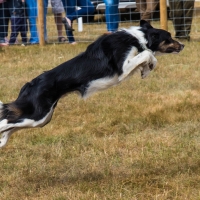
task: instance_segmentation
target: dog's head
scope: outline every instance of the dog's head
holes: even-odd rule
[[[143,20],[140,21],[140,26],[142,30],[145,34],[145,36],[148,42],[147,44],[147,48],[151,49],[155,54],[164,53],[179,53],[184,48],[184,44],[181,43],[175,40],[173,40],[170,33],[164,30],[160,29],[153,28],[147,21]]]

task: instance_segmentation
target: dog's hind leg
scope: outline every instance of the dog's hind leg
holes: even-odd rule
[[[123,81],[126,78],[131,75],[139,69],[140,69],[142,77],[143,78],[145,78],[149,73],[149,72],[155,68],[157,61],[158,60],[154,57],[153,53],[147,50],[144,51],[140,53],[136,56],[131,59],[129,59],[125,60],[123,67],[123,71],[122,75],[119,76],[119,81]]]
[[[0,148],[4,146],[5,146],[8,141],[8,140],[12,134],[14,132],[18,130],[17,128],[14,128],[10,129],[1,133],[2,134],[0,138]]]
[[[0,128],[0,136],[1,134],[0,141],[0,148],[6,145],[7,142],[12,133],[20,129],[26,128],[41,127],[45,126],[51,120],[53,113],[55,104],[54,103],[47,114],[43,116],[39,116],[40,118],[41,119],[37,120],[30,116],[26,115],[26,117],[24,116],[16,116],[18,117],[14,120],[9,120],[9,117],[13,116],[13,112],[9,112],[8,107],[9,109],[8,103],[7,106],[3,105],[1,105],[1,109],[0,110],[2,115],[1,114]],[[5,110],[5,115],[2,114],[2,112],[3,114]],[[8,114],[6,116],[6,113],[10,113]]]

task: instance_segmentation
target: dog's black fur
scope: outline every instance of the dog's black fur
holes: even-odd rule
[[[157,52],[162,53],[178,53],[183,49],[184,45],[172,39],[169,32],[159,29],[155,29],[148,23],[144,21],[140,21],[140,27],[121,30],[111,34],[106,34],[100,37],[87,48],[86,51],[66,62],[50,70],[43,73],[23,86],[18,97],[14,102],[0,105],[0,133],[2,133],[2,137],[0,140],[0,147],[4,146],[12,133],[18,129],[30,127],[41,127],[47,124],[51,119],[55,107],[59,99],[64,95],[74,91],[79,92],[82,97],[86,97],[96,91],[105,89],[109,87],[117,84],[122,81],[136,70],[140,70],[143,78],[147,76],[150,70],[154,68],[156,64],[156,59],[154,56]]]

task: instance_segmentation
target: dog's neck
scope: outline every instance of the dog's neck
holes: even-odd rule
[[[136,38],[137,38],[141,46],[144,50],[148,50],[148,51],[152,52],[148,47],[147,49],[147,44],[148,42],[146,38],[145,39],[145,34],[142,30],[141,32],[141,27],[137,26],[133,26],[128,29],[121,29],[127,32]]]

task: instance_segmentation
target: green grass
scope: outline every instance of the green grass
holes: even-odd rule
[[[166,55],[158,58],[157,68],[143,81],[138,73],[125,82],[117,86],[96,94],[85,101],[81,99],[76,95],[72,94],[60,100],[54,114],[52,121],[42,129],[25,129],[14,133],[5,148],[0,149],[0,200],[87,200],[91,199],[100,200],[170,200],[200,200],[200,111],[200,93],[199,42],[193,40],[190,42],[186,42],[184,51],[177,55]],[[76,46],[64,45],[48,45],[43,47],[33,46],[22,47],[14,46],[2,49],[0,53],[0,99],[4,102],[9,102],[15,100],[22,85],[29,81],[44,71],[50,69],[84,51],[89,43],[80,43]]]

